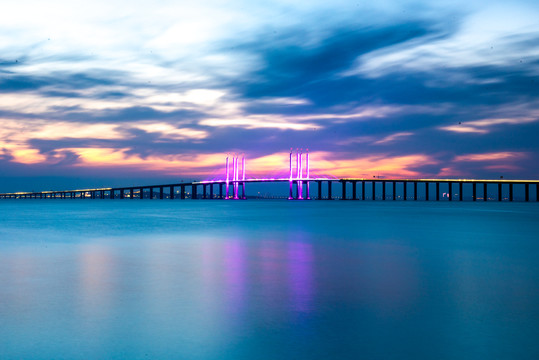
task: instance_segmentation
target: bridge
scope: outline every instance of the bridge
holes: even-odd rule
[[[165,184],[71,190],[4,193],[0,193],[0,199],[157,199],[228,199],[235,200],[246,199],[245,186],[249,183],[289,183],[287,198],[291,200],[331,200],[335,199],[346,200],[387,200],[464,201],[464,187],[471,188],[471,200],[515,201],[515,187],[524,188],[524,201],[531,201],[530,188],[535,188],[535,202],[539,202],[539,180],[511,180],[463,179],[412,179],[390,178],[344,178],[310,177],[308,152],[297,151],[295,155],[290,151],[289,176],[274,178],[246,178],[245,157],[241,157],[241,167],[238,155],[226,156],[225,179]],[[334,183],[340,185],[341,196],[334,196]],[[313,197],[311,193],[311,184],[316,184],[317,193]]]

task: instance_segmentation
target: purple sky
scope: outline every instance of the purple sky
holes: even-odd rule
[[[158,6],[146,1],[92,1],[83,5],[70,1],[19,1],[3,5],[0,20],[0,191],[31,190],[82,186],[126,185],[186,179],[214,178],[223,172],[226,153],[246,154],[249,176],[273,176],[286,172],[289,147],[310,148],[313,174],[353,177],[394,177],[539,178],[539,4],[535,1],[436,1],[383,1],[369,5],[348,1],[314,1],[305,4],[295,1],[266,1],[263,6],[251,1],[160,1]]]

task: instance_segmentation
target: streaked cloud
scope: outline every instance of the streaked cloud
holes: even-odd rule
[[[218,169],[227,152],[246,153],[252,174],[278,173],[290,147],[310,147],[314,165],[324,174],[337,176],[455,176],[490,177],[504,175],[539,177],[539,146],[535,135],[539,132],[539,24],[539,5],[525,0],[510,3],[499,1],[382,1],[367,5],[343,0],[298,2],[272,0],[262,5],[244,0],[195,2],[166,0],[155,3],[98,0],[85,5],[62,0],[46,2],[29,1],[5,3],[0,14],[0,162],[4,176],[15,176],[35,168],[34,176],[44,176],[61,168],[66,173],[83,169],[106,169],[111,178],[136,173],[210,175]]]
[[[471,154],[458,156],[453,159],[457,162],[462,161],[493,161],[510,159],[519,158],[526,156],[526,153],[512,152],[499,152],[495,153]]]
[[[499,125],[516,125],[529,123],[539,121],[539,116],[535,117],[509,118],[487,119],[463,122],[458,125],[443,126],[439,129],[448,131],[464,133],[472,133],[487,134],[492,130],[489,128]]]

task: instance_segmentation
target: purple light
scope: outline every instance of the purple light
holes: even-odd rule
[[[229,157],[227,153],[226,162],[226,195],[225,199],[229,199]]]
[[[298,199],[301,200],[303,199],[303,182],[300,180],[298,180]],[[302,150],[301,148],[299,155],[299,174],[298,179],[301,179],[303,175],[302,176],[303,171],[302,166]]]
[[[290,172],[290,184],[289,200],[293,199],[293,174],[292,157],[292,153],[293,151],[291,147],[290,152],[289,166]]]
[[[245,193],[245,156],[243,153],[242,158],[242,181],[243,179],[242,186],[242,198],[244,199],[246,198]]]
[[[308,180],[310,175],[309,172],[309,156],[308,149],[306,149],[306,168],[307,175],[306,173],[306,177]],[[307,199],[310,199],[309,188],[309,181],[307,181]]]
[[[234,162],[235,165],[234,169],[234,199],[239,199],[238,194],[238,169],[238,157],[239,156],[235,155]]]

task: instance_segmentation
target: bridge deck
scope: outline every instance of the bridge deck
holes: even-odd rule
[[[530,185],[535,185],[536,201],[539,201],[539,180],[505,179],[415,179],[393,178],[374,178],[293,178],[254,178],[242,180],[229,180],[227,184],[235,186],[237,199],[238,188],[235,184],[258,183],[292,183],[296,185],[296,197],[303,193],[302,184],[318,182],[318,199],[322,199],[322,183],[327,182],[327,198],[332,199],[332,184],[336,182],[342,184],[342,198],[347,200],[346,191],[346,184],[352,183],[353,194],[352,199],[358,200],[358,193],[355,185],[361,184],[361,198],[366,200],[365,191],[365,183],[372,183],[372,199],[376,200],[376,183],[382,183],[382,200],[386,199],[387,195],[396,199],[396,183],[413,183],[413,199],[418,201],[418,183],[436,184],[436,200],[440,200],[440,182],[449,184],[450,201],[455,195],[451,185],[459,184],[458,196],[459,200],[463,200],[463,184],[473,184],[473,202],[477,199],[477,184],[483,184],[483,199],[486,198],[488,184],[498,184],[498,192],[497,197],[500,202],[502,198],[502,185],[508,184],[509,190],[508,200],[513,201],[513,185],[523,184],[525,191],[525,201],[529,201],[530,195]],[[54,190],[26,192],[0,193],[0,198],[59,198],[86,198],[88,193],[91,198],[105,198],[105,192],[111,200],[117,197],[115,192],[119,192],[119,198],[135,198],[135,193],[139,199],[148,198],[154,198],[154,194],[159,194],[159,198],[165,198],[164,188],[169,188],[168,196],[172,199],[176,197],[183,199],[188,195],[192,198],[198,198],[197,187],[203,186],[202,198],[207,199],[207,188],[209,188],[210,198],[214,198],[213,185],[219,185],[219,198],[227,197],[223,192],[227,182],[223,180],[210,180],[151,185],[143,185],[123,187],[110,187],[67,190]],[[386,188],[387,183],[393,184],[393,191],[386,195]],[[406,186],[404,185],[402,199],[408,199]],[[423,192],[426,199],[429,200],[428,185]],[[180,193],[174,193],[175,188],[181,188]],[[293,198],[291,185],[289,198]],[[191,193],[186,192],[187,187],[191,187]],[[246,196],[243,189],[242,197]],[[154,193],[154,189],[160,190]]]

